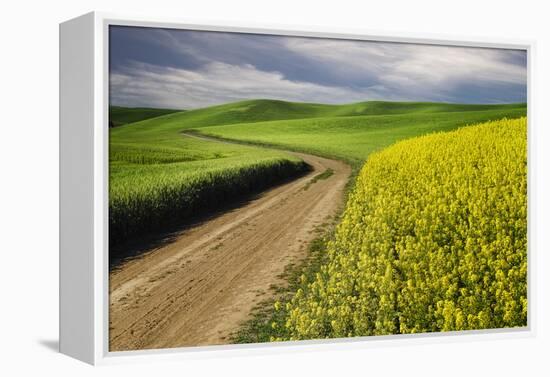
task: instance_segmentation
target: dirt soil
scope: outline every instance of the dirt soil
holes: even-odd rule
[[[332,218],[342,208],[346,184],[352,169],[342,162],[294,152],[315,169],[306,176],[264,192],[252,201],[183,231],[173,241],[126,262],[110,273],[109,343],[111,351],[165,348],[225,344],[229,342],[228,337],[250,316],[251,308],[274,293],[269,289],[272,284],[284,284],[280,276],[288,264],[298,262],[306,256],[308,245],[316,236],[315,229]],[[331,168],[335,173],[326,179],[311,180],[317,175],[322,173]]]

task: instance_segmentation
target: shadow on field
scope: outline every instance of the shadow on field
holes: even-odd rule
[[[196,215],[191,219],[169,226],[162,232],[139,237],[121,245],[111,246],[109,252],[110,256],[109,260],[110,270],[114,270],[124,262],[136,258],[153,249],[159,248],[172,242],[180,235],[189,229],[200,225],[228,212],[241,207],[258,198],[261,193],[258,193],[223,206],[215,210],[211,210],[207,213],[200,215]]]
[[[200,225],[226,213],[242,207],[259,198],[263,193],[283,185],[307,175],[310,171],[307,171],[297,176],[290,177],[264,190],[243,196],[215,209],[208,210],[201,214],[198,214],[189,219],[167,226],[162,232],[158,232],[138,237],[122,244],[112,245],[109,246],[109,270],[114,271],[125,262],[139,257],[158,248],[174,242],[176,238],[182,234],[187,230]]]

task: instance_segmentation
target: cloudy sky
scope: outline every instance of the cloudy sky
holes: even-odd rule
[[[410,44],[322,39],[245,34],[111,26],[110,33],[110,104],[123,106],[191,109],[247,99],[267,98],[293,101],[337,104],[373,100],[434,101],[468,103],[502,103],[526,101],[526,51],[438,46]]]

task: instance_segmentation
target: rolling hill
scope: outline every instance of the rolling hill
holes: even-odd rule
[[[357,167],[373,152],[400,140],[433,132],[448,131],[467,125],[500,118],[517,118],[526,114],[526,104],[482,105],[389,102],[365,102],[347,105],[321,105],[303,104],[303,109],[297,103],[268,103],[264,100],[256,102],[247,102],[244,112],[238,116],[231,116],[218,126],[209,126],[219,115],[217,108],[213,108],[207,121],[203,117],[198,123],[191,112],[178,118],[188,120],[181,123],[182,128],[192,128],[205,135],[237,141],[307,152],[345,160]],[[282,120],[251,121],[245,122],[242,119],[251,119],[260,116],[254,109],[265,111],[267,119],[273,118],[275,112],[271,109],[284,107],[291,110],[281,113]],[[293,118],[305,113],[310,114],[308,118]],[[242,108],[243,102],[234,104],[234,108]]]
[[[182,112],[169,111],[166,115],[145,121],[133,124],[133,132],[140,130],[145,130],[155,125],[156,131],[226,125],[241,123],[252,123],[276,120],[308,119],[315,118],[360,116],[373,115],[385,115],[443,113],[465,112],[500,111],[506,112],[517,109],[526,109],[526,104],[503,104],[493,105],[459,104],[420,102],[394,102],[372,101],[340,105],[289,102],[276,100],[259,99],[242,101]]]
[[[156,117],[163,115],[183,111],[181,110],[166,109],[150,108],[135,108],[115,106],[110,106],[109,111],[109,117],[110,127],[117,127],[124,124],[132,123],[143,120]]]
[[[288,177],[303,173],[306,169],[303,163],[284,152],[251,145],[237,145],[195,139],[182,135],[182,131],[191,131],[214,137],[250,144],[267,145],[347,160],[356,170],[371,153],[403,139],[435,132],[453,130],[465,125],[496,119],[525,116],[526,104],[484,105],[390,102],[365,102],[343,105],[329,105],[268,100],[250,100],[182,112],[172,112],[110,129],[110,189],[109,197],[111,240],[120,242],[151,229],[159,230],[169,223],[186,219],[207,209],[206,202],[215,207]],[[152,112],[142,111],[140,116],[152,116]],[[244,188],[241,193],[235,191],[232,186]],[[130,120],[129,112],[119,119]]]

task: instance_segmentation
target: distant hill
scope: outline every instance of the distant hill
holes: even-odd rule
[[[197,116],[200,110],[168,115],[169,119],[155,118],[164,121],[162,125],[151,127],[140,126],[144,130],[153,129],[157,132],[166,132],[173,130],[193,129],[197,132],[216,137],[266,146],[272,146],[346,160],[358,168],[372,152],[401,140],[434,132],[451,131],[463,126],[505,118],[518,118],[526,115],[526,104],[471,105],[465,104],[385,102],[366,102],[343,105],[321,105],[255,101],[246,105],[232,104],[232,111],[226,111],[224,120],[217,126],[207,124],[224,116],[214,107],[202,110],[200,122]],[[262,114],[266,120],[278,111],[269,111],[278,107],[279,119],[259,121],[254,119]],[[139,133],[144,133],[137,126],[148,121],[127,126],[133,128],[134,138]],[[207,111],[209,117],[204,116]]]
[[[185,220],[207,208],[229,203],[240,194],[248,193],[274,177],[289,177],[303,170],[299,159],[280,151],[242,144],[266,145],[340,159],[349,162],[357,172],[370,154],[401,140],[437,132],[452,131],[466,125],[497,119],[525,117],[526,104],[498,105],[471,105],[436,103],[370,102],[339,105],[329,105],[268,100],[250,100],[193,110],[166,113],[162,115],[154,109],[127,109],[143,118],[145,113],[153,117],[109,129],[109,160],[110,164],[109,205],[111,242],[122,242],[157,226],[175,221]],[[186,130],[240,143],[221,143],[181,135]],[[286,166],[282,171],[280,163]]]
[[[136,122],[131,125],[132,130],[128,129],[122,132],[146,132],[150,138],[151,127],[154,126],[155,132],[172,132],[185,129],[243,123],[252,123],[281,120],[367,116],[410,115],[474,112],[497,111],[506,112],[519,109],[526,110],[526,103],[510,104],[461,104],[422,102],[398,102],[370,101],[339,105],[290,102],[275,100],[259,99],[242,101],[186,111],[169,113],[160,118]]]
[[[242,123],[249,123],[263,121],[331,117],[377,115],[428,113],[475,111],[496,110],[505,110],[525,106],[524,104],[460,104],[425,102],[402,102],[370,101],[339,105],[291,102],[276,100],[259,99],[236,102],[189,111],[176,117],[193,122],[195,127],[202,126]]]
[[[109,109],[109,117],[110,127],[116,127],[122,125],[156,117],[164,115],[182,111],[182,110],[167,109],[147,108],[135,108],[115,106],[111,106]]]

